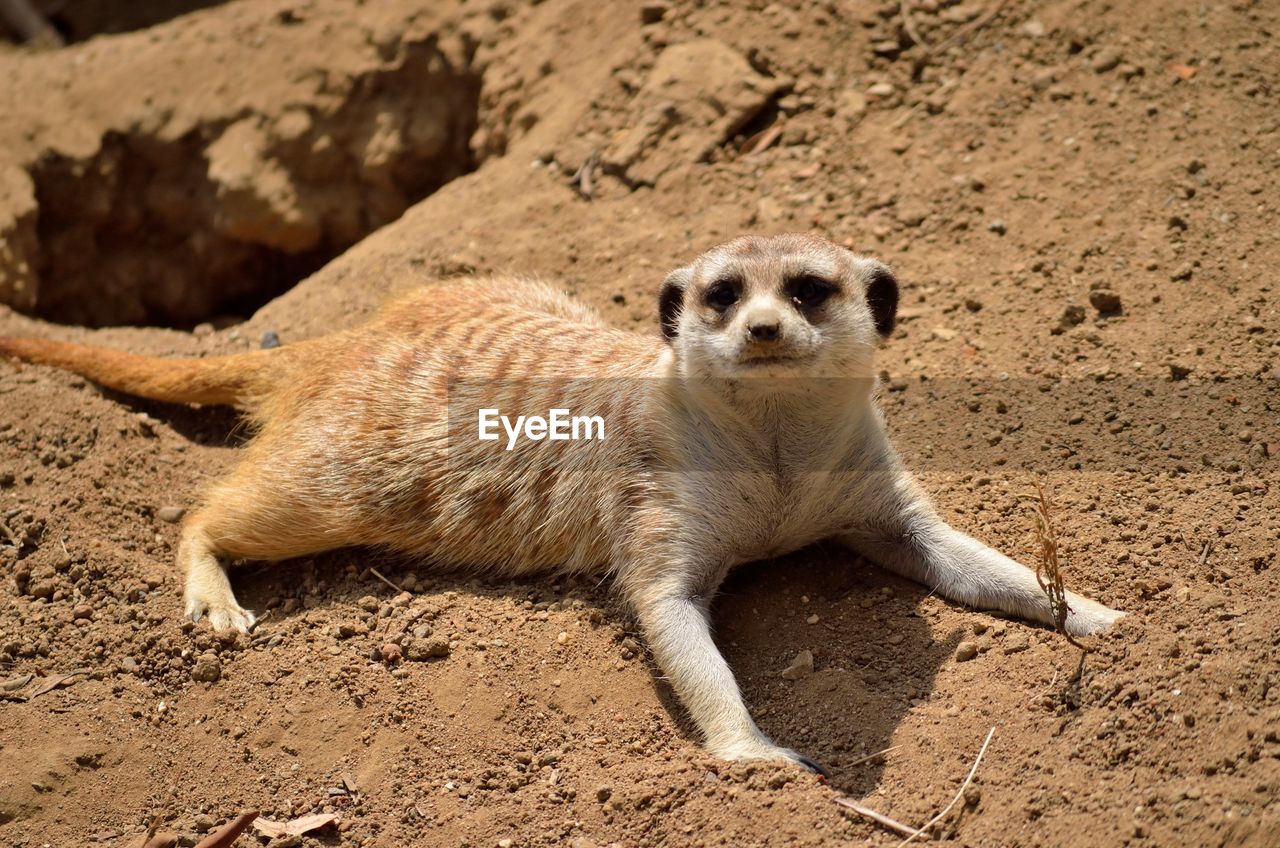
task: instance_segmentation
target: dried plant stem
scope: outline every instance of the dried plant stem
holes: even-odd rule
[[[855,766],[877,758],[896,749],[901,747],[901,745],[895,745],[862,757],[846,765],[849,767]]]
[[[939,821],[954,807],[970,784],[988,747],[996,728],[993,726],[987,735],[968,774],[956,794],[946,806],[926,824],[899,843],[898,848],[906,845],[928,830]]]
[[[847,798],[837,798],[836,803],[888,829],[905,836],[910,836],[916,832],[914,828],[897,821],[857,802]]]
[[[400,593],[406,591],[386,577],[376,569],[372,567],[369,567],[369,572],[388,586]]]
[[[1084,652],[1089,650],[1066,630],[1065,623],[1070,610],[1068,604],[1058,556],[1059,544],[1057,532],[1052,522],[1050,506],[1042,486],[1037,481],[1034,499],[1034,528],[1040,548],[1040,555],[1036,570],[1037,583],[1048,596],[1056,630],[1072,645]]]

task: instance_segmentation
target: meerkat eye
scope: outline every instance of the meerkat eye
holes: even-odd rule
[[[707,304],[718,311],[723,311],[737,303],[740,297],[738,282],[728,279],[721,279],[713,283],[706,291],[705,300]]]
[[[831,283],[815,275],[803,275],[790,280],[788,284],[788,292],[793,302],[800,308],[813,308],[819,306],[829,298],[836,288]]]

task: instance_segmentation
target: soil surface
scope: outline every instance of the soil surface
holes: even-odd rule
[[[113,19],[102,3],[59,4],[67,48],[0,50],[0,302],[0,333],[54,336],[153,354],[197,356],[256,348],[268,332],[287,344],[359,322],[394,288],[505,270],[557,280],[617,325],[656,334],[655,292],[667,269],[740,232],[814,231],[892,264],[903,280],[902,320],[880,355],[888,423],[899,447],[950,521],[1030,565],[1039,555],[1026,496],[1040,483],[1050,499],[1068,585],[1130,614],[1081,654],[1053,631],[948,603],[835,547],[820,546],[734,574],[715,608],[717,637],[763,729],[830,768],[829,782],[790,767],[722,763],[706,756],[609,587],[567,580],[485,583],[361,549],[233,572],[238,598],[263,616],[253,635],[222,638],[180,619],[181,578],[172,565],[181,512],[234,463],[243,433],[232,413],[135,401],[47,367],[0,367],[0,843],[135,846],[153,824],[189,845],[246,809],[274,821],[333,811],[340,820],[300,844],[377,846],[890,844],[900,839],[835,804],[842,795],[918,827],[951,802],[993,726],[977,775],[935,833],[955,845],[1280,845],[1280,319],[1275,268],[1280,267],[1280,7],[1268,2],[807,2],[603,3],[587,0],[350,3],[345,0],[172,3],[175,18]],[[387,642],[404,646],[403,663],[381,661]],[[806,650],[814,668],[781,675]]]

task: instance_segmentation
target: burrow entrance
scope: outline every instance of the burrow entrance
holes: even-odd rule
[[[27,169],[35,190],[36,214],[18,222],[19,231],[0,235],[9,245],[9,279],[0,288],[0,297],[16,308],[51,321],[91,326],[130,324],[187,328],[204,321],[244,318],[368,234],[397,218],[411,205],[475,166],[468,143],[476,128],[481,78],[472,69],[454,67],[432,39],[400,45],[398,61],[351,80],[339,97],[286,106],[278,115],[253,114],[205,122],[176,138],[139,130],[107,132],[93,156],[81,160],[46,154]]]

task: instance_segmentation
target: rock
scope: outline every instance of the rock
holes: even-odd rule
[[[964,305],[967,310],[971,312],[976,312],[981,311],[984,305],[981,301],[971,297],[964,298]]]
[[[1057,334],[1080,324],[1085,320],[1086,313],[1083,307],[1077,304],[1070,304],[1065,307],[1055,330]]]
[[[989,231],[1002,236],[1007,233],[1007,224],[1001,219],[994,219],[988,223],[987,228]]]
[[[1101,314],[1109,314],[1119,312],[1121,308],[1121,300],[1119,294],[1109,289],[1102,288],[1089,291],[1089,300],[1092,306]]]
[[[93,608],[87,604],[78,604],[73,609],[73,620],[87,620],[92,618]]]
[[[955,657],[958,662],[965,662],[974,659],[977,655],[979,649],[977,643],[970,641],[963,641],[957,645]]]
[[[1174,362],[1169,364],[1170,373],[1172,381],[1178,381],[1185,380],[1194,369],[1190,366],[1183,364]]]
[[[896,218],[905,226],[914,228],[920,226],[928,217],[929,211],[927,207],[921,204],[904,203],[899,205],[895,211]]]
[[[56,588],[52,580],[44,579],[37,579],[29,582],[27,586],[27,594],[34,598],[52,599]]]
[[[197,682],[214,683],[221,679],[221,666],[217,656],[211,653],[205,653],[198,658],[191,671],[191,679]]]
[[[1194,267],[1190,262],[1179,265],[1170,275],[1171,281],[1182,281],[1189,280],[1192,276],[1194,271]]]
[[[851,125],[860,120],[866,113],[868,106],[867,97],[862,93],[852,90],[845,90],[838,96],[836,104],[836,117]]]
[[[1010,636],[1004,644],[1002,649],[1004,654],[1009,655],[1025,651],[1029,649],[1030,643],[1026,636],[1020,634],[1016,634]]]
[[[406,646],[405,655],[410,661],[423,661],[448,657],[451,651],[449,641],[442,637],[432,637],[424,639],[414,639]]]
[[[403,652],[401,647],[397,644],[389,642],[382,645],[379,649],[381,661],[389,665],[399,664],[403,658]]]
[[[788,667],[781,672],[779,676],[784,679],[793,681],[802,679],[812,674],[814,670],[814,658],[812,652],[808,650],[803,650],[797,654]]]
[[[670,169],[704,160],[715,148],[732,138],[777,96],[784,81],[766,77],[756,71],[742,54],[720,41],[706,38],[673,45],[663,51],[635,98],[629,131],[606,149],[601,159],[607,170],[624,173],[630,181],[652,183]]]
[[[882,82],[871,85],[866,92],[869,97],[882,99],[890,97],[895,93],[895,88],[893,84],[888,82]]]
[[[358,621],[353,622],[345,622],[338,625],[337,630],[337,634],[339,638],[351,638],[357,636],[367,635],[369,631],[368,627],[364,622]]]
[[[186,511],[185,507],[169,506],[164,506],[156,510],[155,515],[157,519],[169,523],[176,523],[182,519]]]
[[[1104,47],[1097,52],[1090,63],[1093,70],[1099,74],[1108,72],[1116,68],[1121,62],[1123,58],[1117,49],[1109,47]]]
[[[379,600],[375,596],[369,595],[361,596],[357,601],[357,606],[364,611],[370,613],[375,613],[379,611],[381,604]]]
[[[262,335],[260,339],[260,348],[265,350],[280,347],[281,343],[278,333],[273,330],[267,330]]]
[[[612,795],[612,787],[605,785],[597,788],[595,794],[596,798],[599,803],[604,803],[608,801]]]
[[[1046,32],[1046,28],[1043,22],[1036,18],[1031,18],[1024,23],[1021,28],[1023,33],[1032,38],[1038,38],[1043,36]]]

